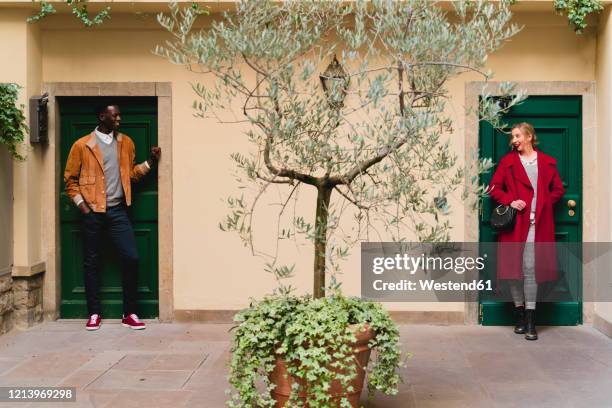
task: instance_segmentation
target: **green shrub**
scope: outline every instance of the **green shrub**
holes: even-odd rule
[[[25,121],[25,116],[23,111],[24,105],[17,105],[18,93],[21,86],[11,83],[0,83],[0,143],[4,145],[12,156],[18,160],[25,160],[25,157],[21,155],[17,152],[17,146],[23,142],[25,133],[29,131]]]

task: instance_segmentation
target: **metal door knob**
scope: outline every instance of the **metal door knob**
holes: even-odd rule
[[[567,201],[568,208],[570,208],[571,209],[576,207],[576,201],[570,199],[570,200]]]

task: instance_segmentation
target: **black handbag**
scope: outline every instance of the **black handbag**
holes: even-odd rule
[[[505,231],[513,229],[516,221],[516,209],[510,206],[499,205],[492,210],[490,217],[490,225],[496,230],[501,231]]]
[[[498,231],[507,231],[513,229],[516,221],[516,209],[508,205],[502,205],[500,204],[493,209],[490,215],[490,224],[492,228]],[[511,171],[512,180],[514,181],[514,178]]]

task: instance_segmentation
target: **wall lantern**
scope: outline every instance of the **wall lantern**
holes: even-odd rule
[[[321,83],[327,97],[329,105],[332,109],[339,109],[343,107],[348,90],[350,79],[338,61],[335,54],[333,59],[324,72],[320,76]]]
[[[44,144],[48,143],[48,110],[47,106],[48,102],[48,93],[42,94],[44,95],[31,97],[29,101],[29,125],[30,143],[37,143]]]

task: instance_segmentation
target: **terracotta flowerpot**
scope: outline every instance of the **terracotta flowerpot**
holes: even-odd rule
[[[375,335],[374,331],[367,326],[365,331],[359,331],[354,324],[356,333],[356,341],[353,346],[354,356],[357,362],[357,374],[350,384],[353,386],[353,392],[349,393],[343,388],[339,380],[333,381],[328,392],[332,396],[332,400],[339,405],[342,397],[346,397],[349,401],[352,407],[358,408],[360,396],[363,388],[365,378],[366,368],[369,361],[371,351],[368,345],[369,342]],[[270,379],[276,386],[272,392],[272,396],[276,402],[276,408],[290,408],[287,404],[291,391],[291,387],[293,383],[297,383],[301,385],[303,390],[299,395],[300,399],[306,401],[306,394],[307,382],[301,379],[288,375],[286,361],[281,358],[276,358],[275,367],[270,375]]]

